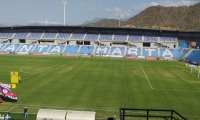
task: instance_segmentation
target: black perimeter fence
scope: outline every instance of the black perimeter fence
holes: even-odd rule
[[[188,120],[180,114],[174,110],[170,110],[154,109],[144,109],[128,108],[120,108],[120,120]]]

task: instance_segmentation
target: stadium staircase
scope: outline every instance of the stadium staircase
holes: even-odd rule
[[[183,60],[195,49],[191,49],[180,59]]]
[[[94,48],[92,54],[94,54],[97,46],[94,46]]]
[[[67,44],[65,44],[63,51],[60,53],[63,54],[67,47]]]

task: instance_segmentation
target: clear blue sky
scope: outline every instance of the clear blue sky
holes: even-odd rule
[[[71,25],[77,25],[89,20],[89,21],[95,18],[101,18],[118,19],[120,13],[121,18],[129,18],[137,14],[146,8],[150,6],[160,5],[167,6],[181,6],[185,5],[186,6],[192,5],[200,1],[200,0],[67,0],[66,11],[66,24]],[[48,23],[63,24],[64,18],[64,7],[61,3],[62,0],[0,0],[0,24],[9,25],[26,25],[36,23],[45,23],[47,17]]]

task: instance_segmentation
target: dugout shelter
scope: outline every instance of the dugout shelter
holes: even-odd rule
[[[45,109],[39,109],[39,111],[38,111],[36,120],[95,120],[95,114],[96,114],[95,112],[87,111],[79,111],[65,110],[61,110]]]

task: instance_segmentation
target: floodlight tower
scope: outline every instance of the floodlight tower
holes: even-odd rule
[[[121,25],[121,18],[119,13],[119,28]]]
[[[67,1],[66,0],[62,0],[62,4],[64,5],[64,27],[65,25],[65,7],[67,3]]]

